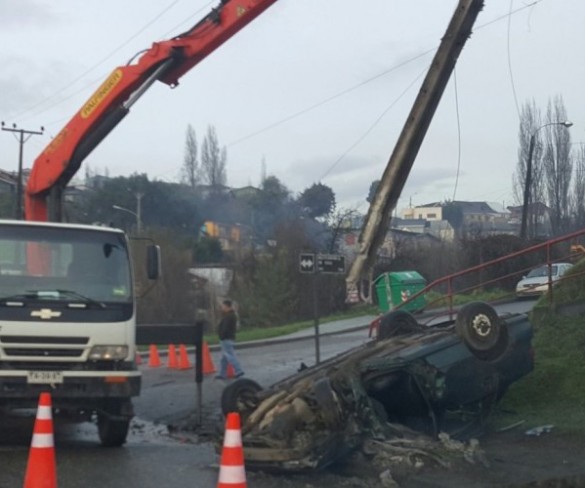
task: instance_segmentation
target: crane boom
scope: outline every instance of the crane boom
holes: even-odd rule
[[[27,220],[44,221],[61,221],[61,194],[63,189],[79,169],[83,161],[92,151],[128,113],[131,106],[154,82],[159,81],[173,87],[177,86],[180,78],[188,71],[276,2],[278,0],[221,0],[219,5],[188,31],[169,40],[154,43],[152,47],[143,52],[136,62],[115,69],[35,160],[25,192],[25,215]]]

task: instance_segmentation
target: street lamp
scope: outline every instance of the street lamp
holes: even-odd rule
[[[527,225],[528,205],[530,197],[530,189],[532,177],[532,161],[535,143],[536,134],[542,129],[549,126],[557,125],[561,125],[567,128],[571,127],[573,123],[569,121],[561,121],[557,122],[553,122],[547,123],[537,128],[531,135],[530,140],[525,179],[524,198],[523,204],[520,237],[523,241],[526,237]]]
[[[137,213],[133,211],[123,207],[117,205],[113,205],[112,208],[115,210],[126,212],[132,215],[136,218],[137,233],[139,234],[141,231],[142,226],[141,219],[140,215]],[[138,210],[140,210],[140,207],[138,207]]]

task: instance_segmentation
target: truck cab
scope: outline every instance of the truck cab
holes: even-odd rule
[[[89,418],[96,414],[101,444],[111,446],[124,444],[133,412],[131,398],[139,394],[141,377],[135,363],[136,307],[133,288],[132,268],[126,236],[121,230],[93,226],[13,221],[0,221],[0,408],[34,408],[42,391],[50,391],[56,410]]]

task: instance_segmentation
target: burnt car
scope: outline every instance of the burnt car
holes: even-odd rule
[[[532,328],[525,314],[519,314],[500,318],[489,304],[477,302],[462,307],[456,318],[430,327],[420,326],[409,312],[395,311],[384,316],[376,339],[311,368],[302,371],[266,389],[249,379],[237,380],[225,389],[222,396],[222,412],[238,411],[242,417],[242,431],[247,467],[268,470],[297,471],[323,467],[342,458],[369,438],[385,439],[403,435],[406,429],[436,435],[482,421],[512,383],[533,370]]]

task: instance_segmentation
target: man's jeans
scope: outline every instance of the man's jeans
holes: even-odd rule
[[[220,342],[222,354],[220,366],[220,376],[226,379],[227,375],[227,368],[229,363],[233,366],[234,370],[236,376],[243,374],[243,371],[235,354],[234,347],[234,340],[222,340]]]

